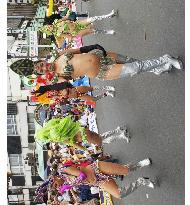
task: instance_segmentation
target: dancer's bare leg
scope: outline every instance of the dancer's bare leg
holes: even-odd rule
[[[110,180],[105,182],[100,185],[100,188],[112,195],[114,197],[118,199],[122,198],[121,197],[120,191],[118,186],[115,181],[116,180],[111,179]]]
[[[102,145],[102,138],[96,133],[92,131],[90,131],[87,127],[85,130],[87,141],[90,143],[100,146]]]
[[[102,87],[96,86],[79,86],[75,87],[76,90],[83,94],[87,94],[85,93],[90,92],[97,90],[101,90],[102,92],[102,90],[111,91],[115,91],[115,88],[112,86],[100,86]]]
[[[69,94],[69,98],[78,98],[85,101],[94,101],[94,102],[103,98],[107,96],[115,97],[114,96],[114,87],[110,86],[104,86],[100,88],[101,87],[93,86],[79,86],[71,89]],[[95,90],[97,90],[95,89],[100,90],[98,89],[107,90],[105,91],[104,92],[100,94],[95,96],[91,96],[86,93],[91,92]],[[82,94],[82,96],[78,96],[78,93],[75,91],[77,91]]]
[[[82,95],[84,94],[88,95],[85,93],[91,92],[93,89],[93,87],[89,86],[79,86],[77,87],[71,88],[69,91],[69,98],[79,98],[77,97],[81,98],[79,97],[81,93]]]
[[[104,182],[98,186],[100,187],[100,188],[109,193],[116,198],[120,199],[126,197],[130,194],[132,193],[140,187],[144,187],[153,188],[155,187],[155,182],[152,181],[148,178],[139,177],[136,181],[133,182],[123,186],[123,184],[120,188],[116,183],[115,180],[111,179],[108,181]]]
[[[90,131],[87,127],[85,130],[86,136],[86,140],[90,143],[94,144],[98,146],[101,146],[102,144],[102,138],[96,133],[92,131]],[[79,143],[83,142],[82,141],[82,137],[80,132],[78,132],[75,137],[76,137],[76,141]]]
[[[122,70],[123,64],[115,64],[111,66],[111,70],[110,68],[106,73],[105,78],[104,76],[104,80],[114,80],[119,78],[120,76],[120,74]]]
[[[107,51],[107,55],[113,59],[113,60],[119,64],[129,63],[130,61],[130,63],[135,61],[136,59],[130,57],[120,54],[109,51]]]
[[[147,178],[140,177],[135,181],[126,185],[127,186],[118,187],[117,185],[113,179],[108,182],[104,182],[100,187],[104,189],[104,190],[108,192],[112,195],[117,198],[122,198],[127,196],[133,192],[137,189],[142,186],[146,186],[150,188],[154,188],[154,183]],[[136,163],[125,165],[121,165],[114,163],[99,161],[98,166],[100,171],[105,174],[110,175],[126,175],[130,172],[146,166],[149,166],[151,163],[150,159],[147,158]]]
[[[128,175],[129,171],[129,168],[127,166],[115,163],[100,161],[98,163],[99,169],[101,172],[107,175]]]
[[[88,18],[81,20],[77,20],[77,23],[79,23],[86,26],[90,25],[91,23],[89,19],[90,18]]]
[[[110,51],[108,51],[106,52],[108,56],[112,58],[116,61],[117,59],[118,54]]]
[[[114,97],[114,92],[112,91],[107,91],[103,93],[96,96],[91,96],[86,94],[79,97],[78,98],[85,101],[92,101],[96,102],[101,99],[108,96]]]
[[[94,88],[93,86],[78,86],[76,87],[77,91],[78,91],[83,94],[88,93],[86,92],[91,92],[95,89]]]

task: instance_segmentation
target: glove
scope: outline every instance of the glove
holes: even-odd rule
[[[98,49],[102,51],[105,58],[107,55],[107,54],[104,48],[98,44],[94,44],[96,45],[92,45],[81,47],[80,50],[81,53],[87,53],[95,49]]]

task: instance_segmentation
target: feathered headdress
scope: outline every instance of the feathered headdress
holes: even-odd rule
[[[21,76],[25,76],[26,77],[33,74],[34,72],[34,62],[32,60],[28,59],[21,59],[19,60],[18,60],[10,65],[10,69],[16,73]]]

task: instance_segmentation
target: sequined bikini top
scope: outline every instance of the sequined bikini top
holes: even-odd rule
[[[65,77],[71,77],[72,74],[74,70],[73,66],[68,63],[73,57],[74,55],[71,53],[66,53],[64,54],[65,60],[67,64],[63,69],[63,73],[62,76]]]

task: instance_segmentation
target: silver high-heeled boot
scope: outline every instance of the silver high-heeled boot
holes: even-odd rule
[[[102,143],[104,144],[108,144],[117,140],[118,139],[123,139],[127,141],[128,144],[130,141],[130,136],[128,131],[126,127],[122,128],[121,127],[117,127],[115,130],[109,131],[102,134],[101,135],[102,139],[103,137]]]
[[[116,11],[113,9],[109,14],[98,16],[91,17],[87,19],[87,21],[92,23],[96,21],[100,21],[104,19],[111,18],[117,15],[117,11]]]
[[[183,68],[183,65],[181,61],[177,59],[172,57],[168,54],[166,54],[162,57],[164,57],[167,63],[164,65],[162,66],[164,67],[159,67],[149,71],[149,72],[153,72],[154,74],[159,75],[162,73],[171,71],[172,68],[180,69],[179,70]]]
[[[136,74],[138,74],[142,72],[153,72],[153,73],[158,75],[164,72],[166,72],[170,71],[172,66],[178,69],[182,69],[182,63],[178,60],[174,58],[173,58],[167,54],[163,56],[158,58],[147,60],[143,60],[145,61],[138,60],[134,62],[130,63],[127,63],[123,65],[122,70],[120,74],[120,78],[125,77],[132,76]]]
[[[113,30],[104,30],[98,29],[94,29],[93,32],[93,34],[101,34],[114,35],[115,33],[115,31]]]
[[[142,168],[146,166],[148,166],[152,164],[151,159],[147,158],[147,159],[142,160],[136,163],[133,163],[125,165],[127,168],[128,166],[129,171],[135,171],[140,168]]]
[[[149,179],[149,178],[142,177],[138,178],[135,182],[130,183],[128,186],[126,186],[120,188],[121,198],[123,198],[127,196],[132,193],[140,187],[145,186],[149,188],[155,189],[153,188],[155,188],[155,184],[157,184]]]

